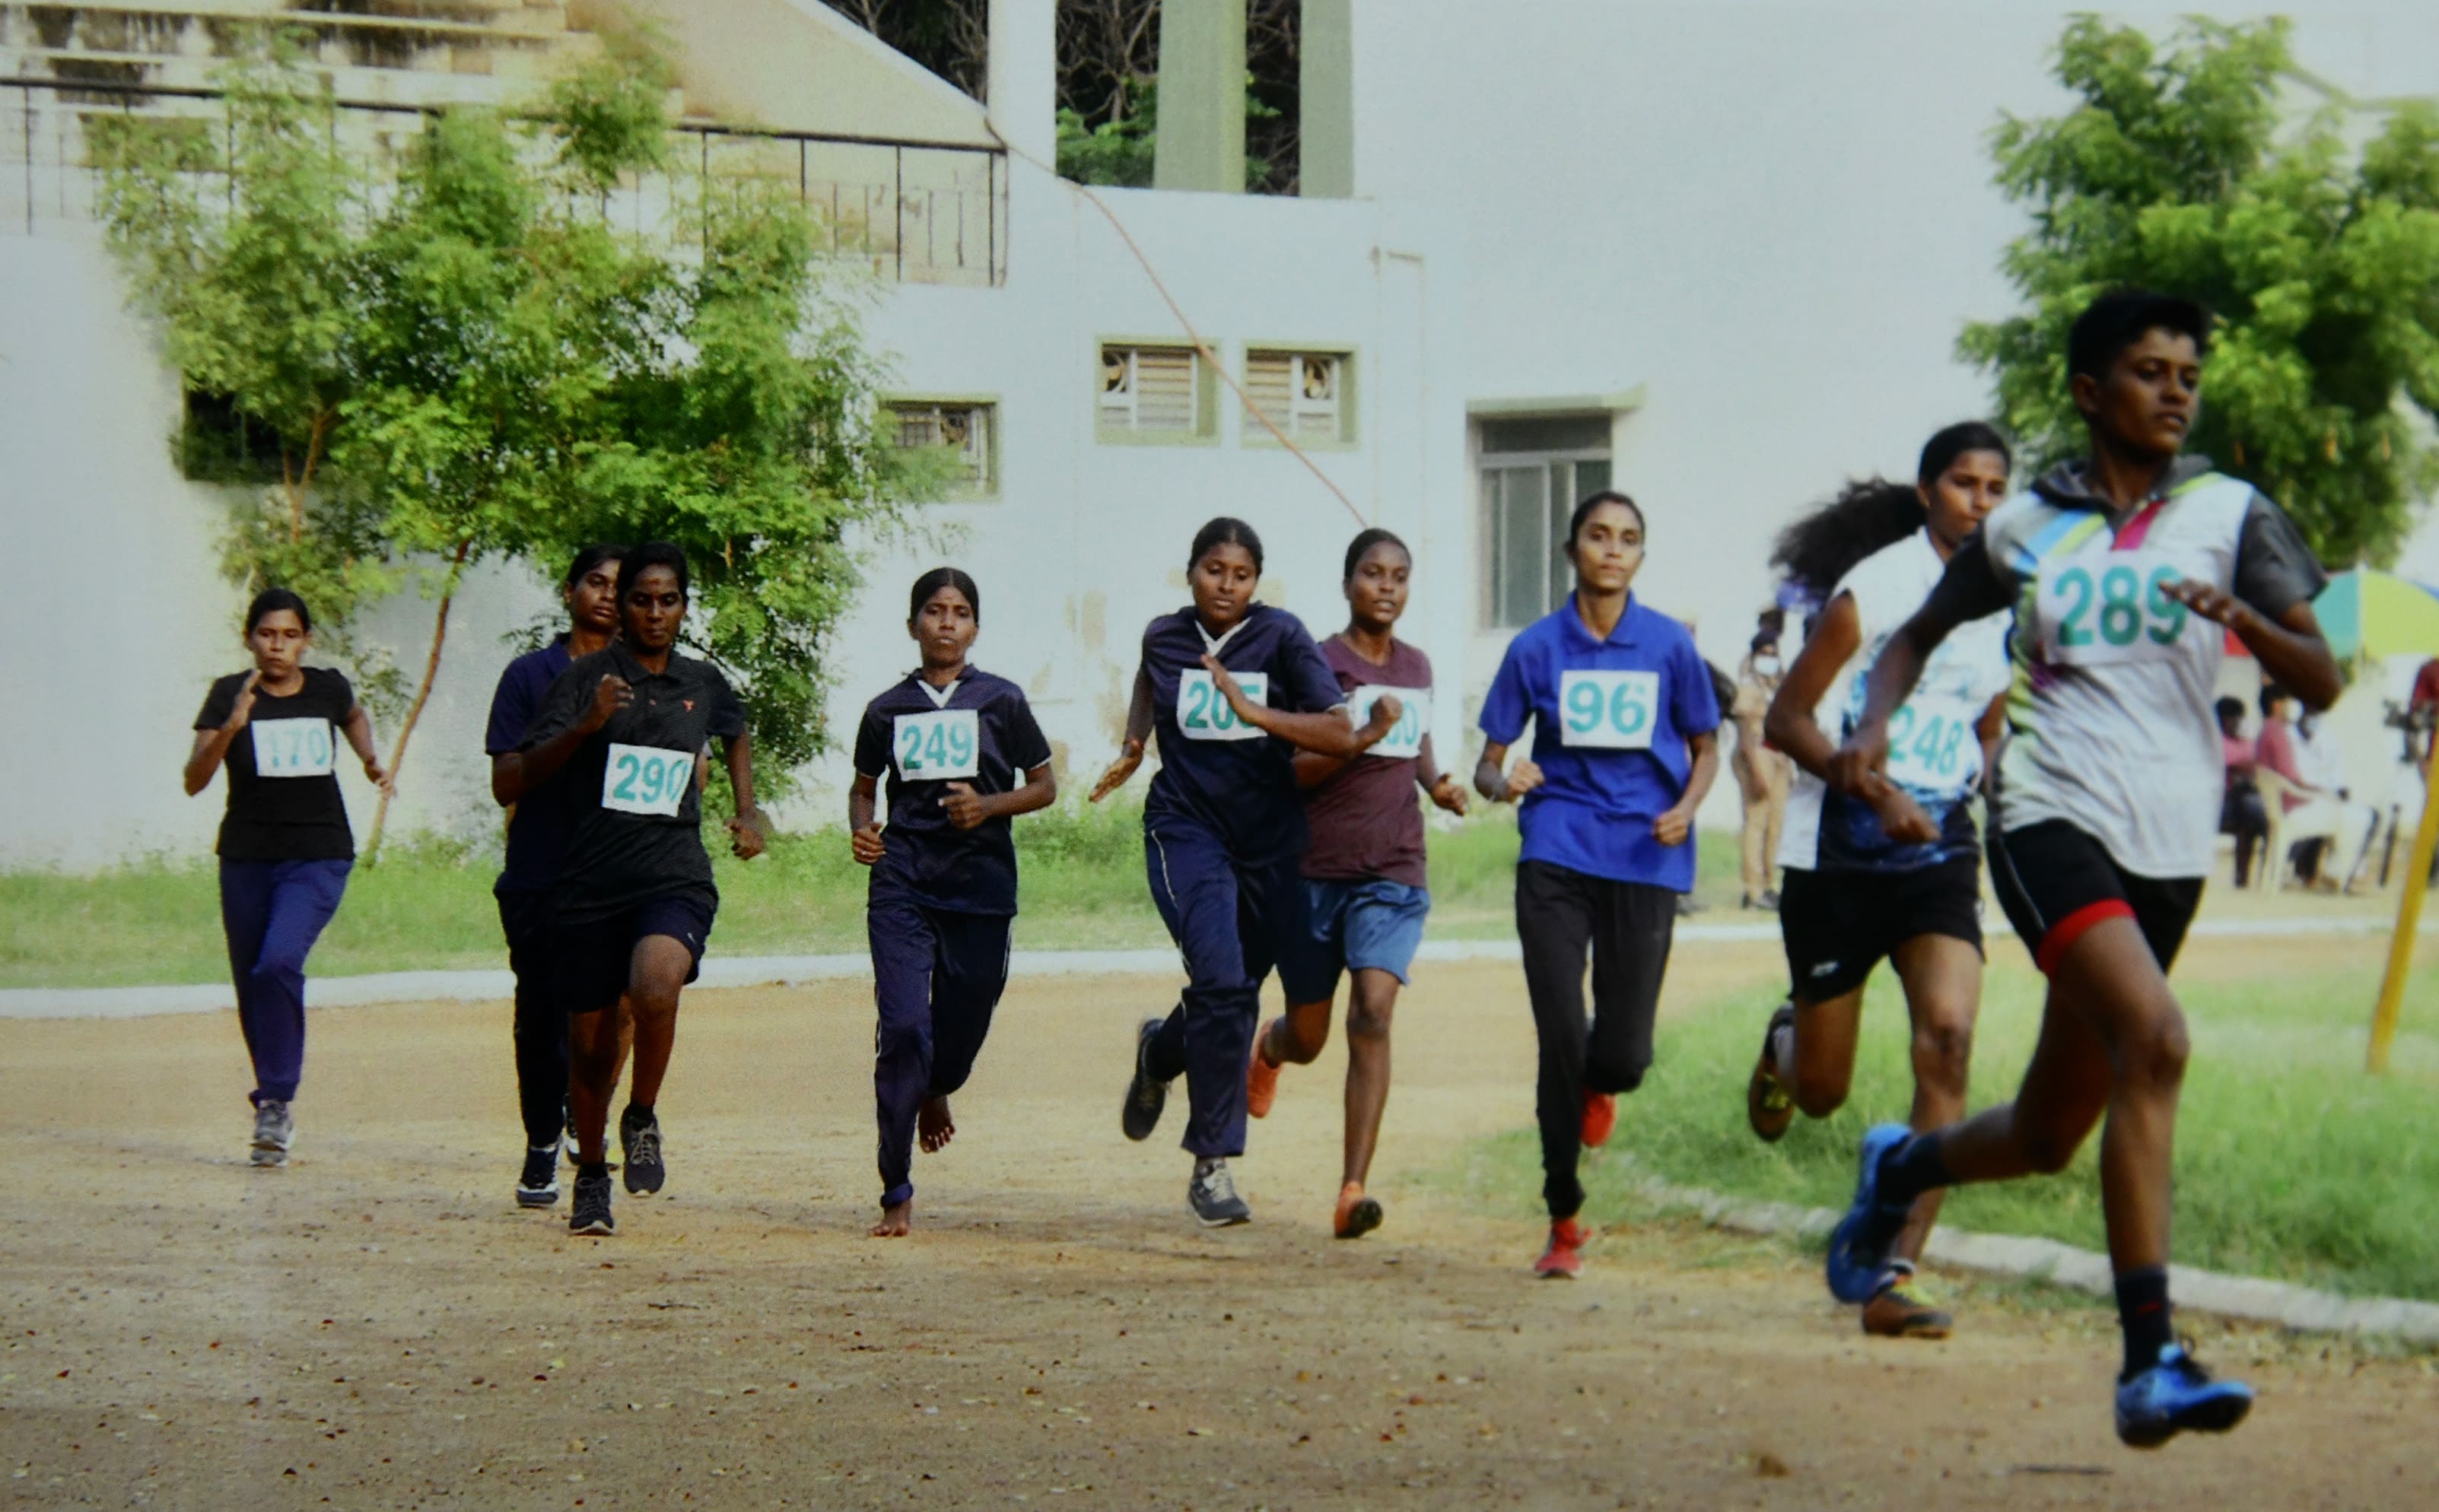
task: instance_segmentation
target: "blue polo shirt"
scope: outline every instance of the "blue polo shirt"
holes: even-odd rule
[[[887,820],[882,859],[872,867],[869,896],[906,896],[922,906],[956,913],[1008,916],[1017,913],[1017,864],[1009,817],[995,817],[970,830],[955,829],[941,804],[950,781],[964,781],[981,795],[1014,792],[1019,773],[1046,765],[1053,755],[1021,688],[1010,681],[970,667],[945,690],[934,687],[917,673],[911,674],[868,703],[859,727],[854,760],[859,774],[887,778]]]
[[[1191,605],[1149,622],[1142,641],[1141,663],[1151,682],[1161,766],[1151,784],[1145,809],[1147,827],[1166,816],[1184,817],[1218,836],[1236,863],[1255,868],[1303,854],[1309,841],[1291,744],[1237,723],[1200,663],[1207,649],[1240,682],[1251,673],[1267,678],[1266,704],[1291,712],[1325,712],[1346,702],[1335,675],[1297,616],[1258,603],[1222,637],[1210,636]]]
[[[556,881],[566,845],[569,824],[561,777],[557,774],[517,802],[508,819],[504,867],[495,884],[495,894],[546,891]],[[516,751],[524,741],[549,686],[572,663],[563,633],[544,647],[516,657],[504,670],[491,702],[485,743],[486,755],[495,756]]]
[[[1721,718],[1711,676],[1684,626],[1632,597],[1610,637],[1597,641],[1579,616],[1572,594],[1560,608],[1519,632],[1511,642],[1487,696],[1478,725],[1491,743],[1514,744],[1530,719],[1536,731],[1531,756],[1546,780],[1521,802],[1522,860],[1543,862],[1609,880],[1691,891],[1695,876],[1695,842],[1663,846],[1652,837],[1651,821],[1682,797],[1690,770],[1689,736],[1716,733]]]

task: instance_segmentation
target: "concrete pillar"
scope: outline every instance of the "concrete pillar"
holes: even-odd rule
[[[989,125],[1011,148],[1046,165],[1056,164],[1057,57],[1055,21],[1056,0],[989,0],[988,17],[987,104]]]
[[[1299,194],[1310,198],[1352,198],[1355,192],[1353,0],[1302,0],[1299,57]]]
[[[1154,187],[1242,194],[1245,183],[1244,108],[1247,62],[1245,0],[1165,0],[1160,19],[1158,116],[1154,168]]]

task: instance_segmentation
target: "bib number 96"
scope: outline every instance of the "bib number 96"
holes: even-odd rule
[[[324,719],[292,718],[249,721],[258,777],[303,777],[331,774],[334,771],[335,744],[330,722]]]
[[[1181,673],[1177,708],[1179,731],[1186,738],[1202,740],[1239,740],[1263,738],[1264,731],[1241,722],[1207,670],[1196,667]],[[1267,673],[1236,671],[1233,675],[1248,699],[1255,703],[1267,703],[1269,693]]]
[[[2192,612],[2166,592],[2186,576],[2174,564],[2150,553],[2114,553],[2099,560],[2076,560],[2042,569],[2038,596],[2045,651],[2050,662],[2071,665],[2092,665],[2155,659],[2170,654],[2185,631]]]
[[[1559,690],[1561,743],[1569,747],[1643,750],[1652,745],[1659,696],[1659,673],[1648,671],[1598,670],[1562,670]]]
[[[668,817],[675,816],[694,774],[694,753],[614,743],[609,747],[601,803],[603,809],[619,812]]]
[[[978,774],[978,715],[973,709],[952,709],[897,716],[894,726],[894,749],[900,777],[909,782],[975,777]]]

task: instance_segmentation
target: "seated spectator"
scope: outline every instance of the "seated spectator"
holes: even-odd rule
[[[2284,689],[2269,685],[2261,693],[2263,723],[2255,742],[2256,771],[2272,773],[2282,780],[2283,833],[2292,843],[2324,839],[2332,844],[2323,848],[2343,860],[2342,879],[2349,886],[2359,874],[2377,825],[2377,814],[2370,806],[2353,804],[2327,763],[2331,753],[2325,745],[2307,766],[2303,740],[2293,722],[2294,700]],[[2341,882],[2316,864],[2309,879],[2323,890],[2337,890]]]
[[[2219,832],[2234,837],[2234,886],[2246,887],[2255,855],[2269,834],[2267,812],[2255,777],[2256,743],[2242,733],[2246,710],[2241,701],[2232,696],[2219,699],[2216,706],[2221,731],[2226,775]]]

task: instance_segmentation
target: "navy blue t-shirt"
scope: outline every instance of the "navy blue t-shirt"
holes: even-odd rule
[[[1150,679],[1162,766],[1151,784],[1146,807],[1147,825],[1168,814],[1187,819],[1220,836],[1234,861],[1259,867],[1304,852],[1308,832],[1290,744],[1238,722],[1200,661],[1210,650],[1256,701],[1289,712],[1322,713],[1347,702],[1336,677],[1299,618],[1283,611],[1257,603],[1223,637],[1209,636],[1191,605],[1149,622],[1142,641],[1141,661]]]
[[[887,778],[887,818],[882,859],[873,866],[869,893],[904,895],[923,906],[957,913],[1003,916],[1017,914],[1017,868],[1009,817],[997,816],[968,831],[953,827],[941,803],[950,781],[965,781],[980,795],[1014,792],[1018,774],[1048,764],[1052,755],[1021,687],[1007,680],[969,667],[957,681],[940,690],[914,672],[867,704],[857,736],[853,761],[860,775]]]
[[[568,825],[563,787],[557,774],[516,801],[507,823],[504,866],[493,889],[498,895],[544,891],[555,881],[566,846]],[[516,751],[525,737],[551,684],[572,664],[567,636],[563,633],[544,647],[514,658],[504,670],[491,702],[485,744],[486,755],[494,757]]]

